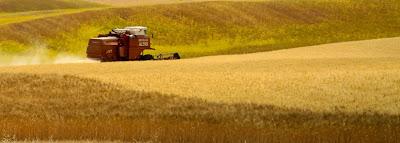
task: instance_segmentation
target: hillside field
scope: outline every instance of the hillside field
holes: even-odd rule
[[[0,13],[24,12],[29,11],[36,11],[49,10],[68,9],[89,8],[100,6],[102,6],[100,4],[88,2],[84,0],[0,0]]]
[[[52,10],[32,11],[26,12],[0,13],[0,26],[2,25],[6,25],[15,23],[19,23],[23,22],[30,21],[38,19],[52,17],[57,16],[61,16],[67,14],[79,13],[82,12],[90,10],[98,10],[103,8],[80,8],[78,9],[64,9]],[[2,43],[5,43],[3,40]],[[10,49],[11,51],[14,49]]]
[[[0,33],[8,33],[0,35],[0,49],[3,58],[11,55],[31,56],[32,51],[43,48],[47,50],[42,61],[54,58],[59,54],[68,54],[84,58],[88,39],[102,33],[106,33],[113,28],[134,25],[142,25],[147,26],[154,37],[152,41],[153,45],[157,50],[150,53],[160,53],[179,52],[185,58],[213,55],[228,54],[239,54],[290,48],[328,43],[399,36],[400,14],[400,2],[394,0],[380,1],[365,1],[335,0],[331,1],[303,0],[296,1],[281,0],[277,1],[239,2],[207,2],[172,4],[118,8],[108,8],[58,16],[47,17],[29,21],[11,23],[0,26]]]
[[[44,139],[79,140],[105,140],[179,142],[224,142],[239,141],[262,142],[380,142],[392,142],[399,138],[400,112],[400,46],[400,37],[374,40],[321,45],[268,52],[240,55],[213,56],[173,61],[161,61],[73,64],[0,67],[0,104],[1,128],[0,135],[13,135],[17,139]]]
[[[92,142],[104,141],[117,142],[165,142],[169,143],[240,142],[302,143],[325,142],[368,143],[399,142],[400,136],[400,0],[234,0],[230,1],[192,0],[0,0],[0,142],[29,141]],[[109,32],[112,28],[140,25],[148,27],[154,51],[146,51],[145,54],[152,54],[178,52],[183,60],[102,63],[86,59],[86,49],[89,38]]]

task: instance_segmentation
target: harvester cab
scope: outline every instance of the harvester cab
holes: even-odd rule
[[[147,35],[147,27],[139,26],[132,26],[121,29],[114,29],[108,34],[102,34],[95,38],[91,38],[88,45],[87,50],[87,57],[92,59],[99,60],[103,62],[118,61],[129,61],[152,60],[167,60],[180,59],[179,53],[167,54],[160,54],[156,56],[150,55],[149,54],[145,55],[142,53],[146,50],[156,50],[151,47],[150,39]]]
[[[147,36],[147,27],[139,26],[134,26],[132,27],[128,27],[124,28],[126,29],[133,35],[140,35]]]

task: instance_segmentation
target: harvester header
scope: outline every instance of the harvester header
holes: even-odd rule
[[[151,43],[150,39],[147,35],[147,27],[139,26],[131,26],[120,29],[115,29],[111,30],[108,34],[102,34],[98,35],[98,37],[90,39],[87,49],[87,57],[92,59],[99,60],[103,62],[120,61],[132,61],[155,60],[167,60],[180,59],[180,55],[177,53],[161,54],[154,56],[149,54],[145,55],[142,53],[146,50],[156,50],[151,47]]]

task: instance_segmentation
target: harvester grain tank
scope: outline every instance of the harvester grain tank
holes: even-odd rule
[[[153,60],[167,60],[180,59],[180,55],[177,53],[161,54],[154,56],[149,54],[145,55],[142,53],[146,50],[156,50],[151,48],[151,44],[150,39],[147,35],[147,27],[139,26],[133,26],[120,29],[114,29],[107,34],[102,34],[95,38],[91,38],[88,45],[87,50],[87,57],[91,59],[99,60],[103,62],[120,61],[130,61]]]

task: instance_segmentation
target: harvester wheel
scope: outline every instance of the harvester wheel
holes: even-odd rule
[[[140,60],[146,61],[147,60],[154,60],[154,56],[149,54],[148,54],[141,56]]]
[[[102,57],[100,59],[101,62],[107,62],[106,58]]]
[[[112,53],[109,53],[105,54],[105,55],[101,57],[101,62],[112,62],[114,58],[113,57]]]
[[[173,56],[174,59],[181,59],[181,58],[179,54],[180,53],[174,53]]]
[[[113,60],[109,60],[111,59],[105,57],[101,57],[100,61],[103,62],[111,62]]]

